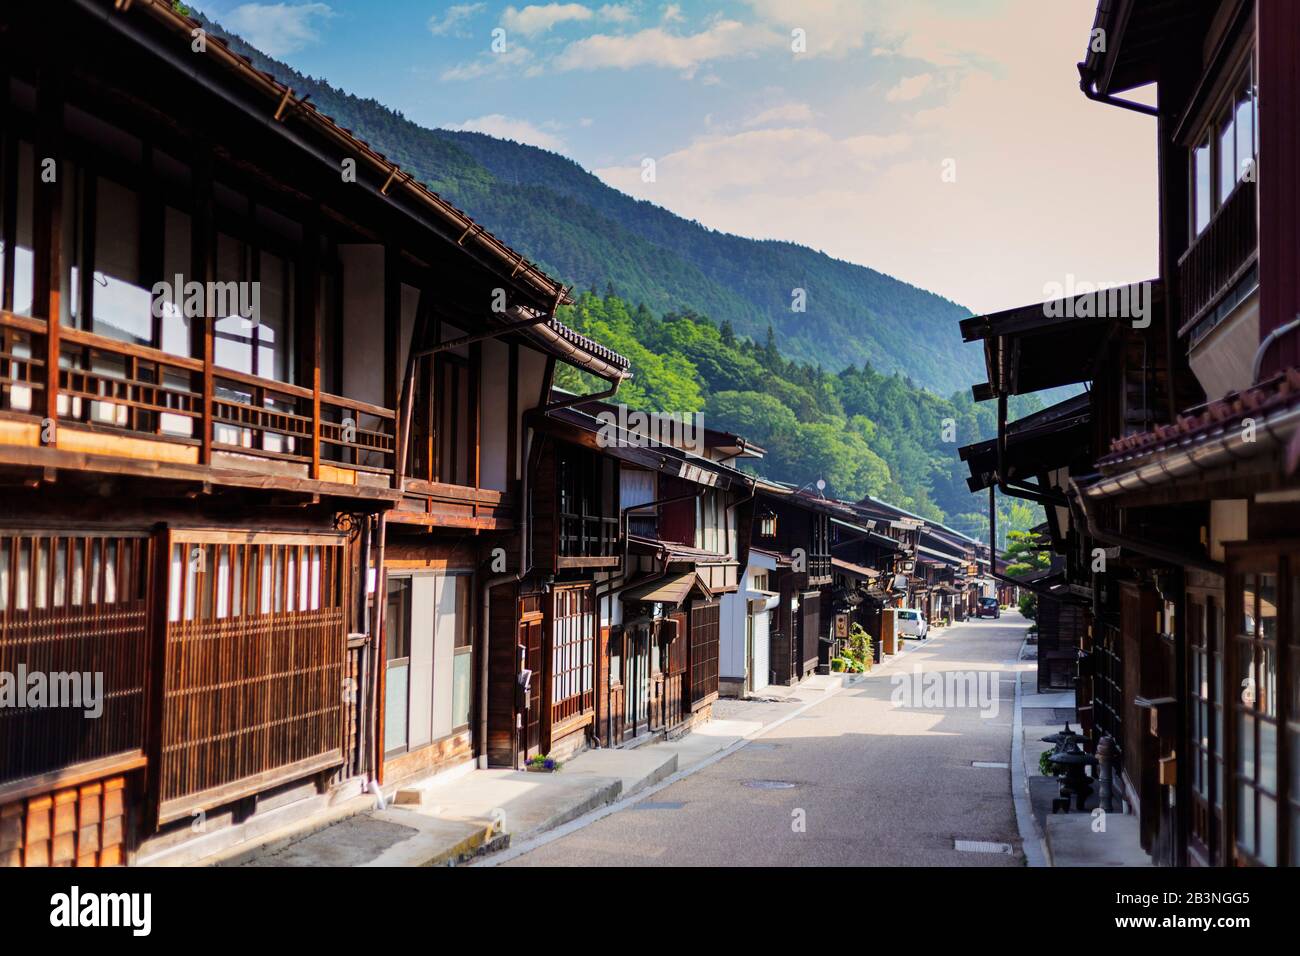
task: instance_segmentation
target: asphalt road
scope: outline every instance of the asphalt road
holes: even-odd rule
[[[890,672],[907,676],[903,685],[881,672],[820,702],[801,715],[770,730],[740,750],[612,814],[521,854],[505,866],[777,865],[782,866],[879,865],[1023,866],[1007,768],[973,768],[973,761],[1009,764],[1014,706],[1013,667],[1027,624],[1014,612],[997,621],[979,621],[948,628],[892,665]],[[956,840],[1009,844],[1011,853],[965,852],[954,848]],[[921,698],[896,707],[890,700],[919,689]],[[935,694],[932,675],[944,675],[947,693]]]

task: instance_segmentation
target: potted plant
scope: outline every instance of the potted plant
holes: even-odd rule
[[[849,637],[849,652],[861,666],[862,671],[870,670],[873,660],[872,645],[873,637],[865,631],[860,624],[854,622],[850,628]]]
[[[538,754],[529,759],[526,765],[526,770],[530,772],[555,772],[559,770],[561,766],[560,762],[546,754]]]

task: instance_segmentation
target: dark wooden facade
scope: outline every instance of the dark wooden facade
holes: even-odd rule
[[[0,862],[19,865],[179,860],[194,834],[237,836],[262,805],[310,809],[383,782],[487,753],[482,687],[491,673],[484,589],[521,568],[528,411],[544,401],[557,358],[617,383],[627,362],[553,321],[564,289],[355,137],[209,36],[204,50],[192,48],[194,23],[168,5],[60,2],[42,7],[5,7],[0,22],[0,669],[102,678],[102,713],[27,707],[0,716]],[[402,709],[392,680],[410,679]],[[158,291],[180,275],[180,296]],[[409,727],[392,747],[398,715]],[[513,387],[485,390],[488,375]]]
[[[1075,371],[1091,383],[1088,455],[1082,461],[1039,439],[1013,453],[1005,420],[1005,396],[1063,383],[1035,363],[1037,354],[1080,354],[1090,336],[1084,322],[1039,329],[1034,343],[1010,314],[968,320],[967,337],[984,340],[990,379],[976,397],[999,399],[1004,426],[993,483],[1046,505],[1053,547],[1066,563],[1061,593],[1088,622],[1079,643],[1081,718],[1094,739],[1109,735],[1118,745],[1123,806],[1139,816],[1142,845],[1157,863],[1179,865],[1294,865],[1300,862],[1300,804],[1293,759],[1300,730],[1296,712],[1295,579],[1300,481],[1286,449],[1297,425],[1297,291],[1296,60],[1296,6],[1275,0],[1099,5],[1096,26],[1107,32],[1107,50],[1091,50],[1081,67],[1085,93],[1109,105],[1124,105],[1127,90],[1157,82],[1158,108],[1135,107],[1151,114],[1159,143],[1161,264],[1159,309],[1150,328],[1112,321],[1105,361]],[[1038,456],[1036,481],[1015,480],[1009,465]]]

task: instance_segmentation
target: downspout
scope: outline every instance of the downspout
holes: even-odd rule
[[[547,402],[533,411],[538,414],[544,415],[557,410],[591,401],[601,401],[614,396],[617,392],[622,380],[621,378],[603,379],[610,383],[610,387],[603,391],[591,394],[570,396],[565,398]]]
[[[1070,478],[1071,497],[1077,504],[1088,534],[1095,539],[1112,546],[1122,547],[1142,555],[1177,566],[1190,567],[1222,576],[1226,573],[1225,565],[1197,554],[1131,537],[1109,529],[1102,528],[1087,496],[1083,493],[1075,478]]]
[[[1295,330],[1300,327],[1300,314],[1289,322],[1270,331],[1261,342],[1255,354],[1252,369],[1252,384],[1259,384],[1261,368],[1268,351],[1281,337]]]
[[[386,537],[386,513],[380,513],[377,517],[377,546],[375,550],[375,593],[373,615],[373,644],[375,649],[370,713],[372,750],[372,772],[369,790],[376,795],[382,809],[383,803],[382,791],[383,751],[378,714],[379,703],[381,699],[380,684],[385,662],[383,653],[386,643],[383,631],[386,600],[386,582],[384,568],[384,561]],[[369,568],[363,568],[363,590],[368,588]]]

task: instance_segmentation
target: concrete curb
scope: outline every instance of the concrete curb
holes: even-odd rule
[[[1034,867],[1049,867],[1053,865],[1049,846],[1045,834],[1040,832],[1033,814],[1024,759],[1022,700],[1022,676],[1019,670],[1013,672],[1015,679],[1015,694],[1011,749],[1012,792],[1016,821],[1027,866]]]

